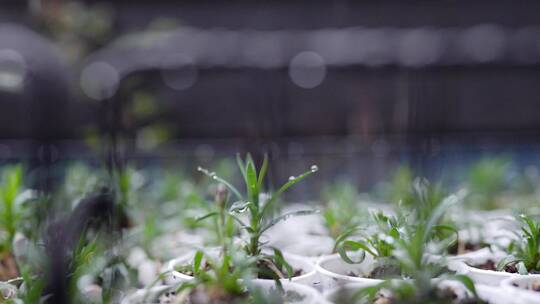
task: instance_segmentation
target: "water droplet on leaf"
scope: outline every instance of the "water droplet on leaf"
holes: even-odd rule
[[[312,165],[310,169],[312,173],[313,172],[317,172],[319,169],[317,165]]]

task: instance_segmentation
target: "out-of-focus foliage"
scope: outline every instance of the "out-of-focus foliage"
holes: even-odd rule
[[[326,227],[331,237],[336,239],[346,231],[357,226],[361,220],[367,218],[367,213],[365,209],[359,208],[359,197],[356,188],[353,184],[346,182],[338,182],[323,188],[322,197],[324,205],[323,217],[324,217]]]
[[[469,206],[484,209],[493,209],[497,207],[501,207],[500,197],[508,188],[508,171],[511,165],[510,159],[506,157],[487,157],[478,161],[470,168],[466,178],[466,182],[465,186],[470,193],[466,199],[466,205]]]

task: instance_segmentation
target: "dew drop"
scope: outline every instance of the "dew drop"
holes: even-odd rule
[[[203,171],[203,168],[199,166],[197,167],[197,171]]]
[[[293,181],[295,178],[295,176],[290,176],[289,179],[289,181]]]
[[[310,169],[313,173],[318,171],[319,169],[317,165],[312,165]]]

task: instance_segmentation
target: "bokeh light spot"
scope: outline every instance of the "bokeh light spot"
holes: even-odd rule
[[[27,71],[26,63],[24,59],[21,54],[13,50],[9,49],[0,50],[0,90],[11,92],[19,92],[23,89],[24,81]]]
[[[326,76],[326,64],[323,58],[317,53],[310,51],[305,51],[296,55],[291,61],[289,68],[289,75],[294,84],[302,88],[310,89],[316,87],[322,83]]]
[[[101,100],[112,97],[115,94],[119,84],[120,76],[117,70],[111,65],[105,62],[93,62],[86,66],[81,73],[80,83],[83,93],[95,100]]]

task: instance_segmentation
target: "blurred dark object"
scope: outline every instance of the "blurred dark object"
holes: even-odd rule
[[[103,233],[107,241],[114,241],[114,237],[124,228],[128,226],[128,220],[124,210],[119,209],[118,205],[114,203],[113,195],[106,189],[102,189],[99,194],[83,199],[71,213],[65,218],[59,219],[53,222],[48,226],[44,239],[49,263],[47,276],[47,285],[44,291],[44,295],[52,295],[48,299],[48,303],[68,303],[69,285],[70,275],[65,275],[73,273],[73,257],[75,249],[78,244],[87,242],[87,235],[91,232],[95,233],[99,232]]]

